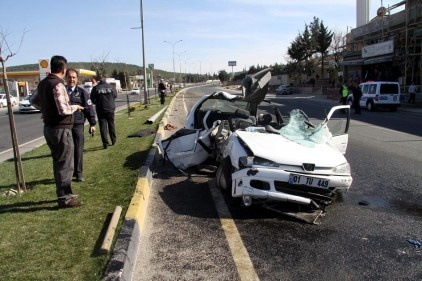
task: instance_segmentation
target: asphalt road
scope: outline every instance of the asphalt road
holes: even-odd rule
[[[43,123],[41,117],[41,113],[37,112],[21,113],[19,111],[18,106],[13,106],[13,116],[15,123],[16,131],[21,155],[45,143],[45,140],[43,134]],[[0,111],[0,162],[13,158],[12,142],[9,118],[7,108],[1,108]],[[117,110],[122,110],[127,108],[127,97],[129,97],[129,103],[143,102],[143,95],[129,95],[125,92],[123,92],[118,94],[116,101]],[[156,93],[151,88],[150,93],[151,97]]]
[[[349,135],[349,144],[346,157],[351,165],[354,181],[349,192],[338,196],[336,202],[329,206],[319,225],[308,224],[259,207],[243,208],[237,201],[224,197],[215,186],[212,173],[204,168],[196,171],[190,176],[183,175],[159,159],[154,168],[154,178],[146,221],[133,280],[422,280],[422,248],[415,247],[407,240],[422,240],[422,197],[420,168],[422,164],[422,119],[420,114],[400,110],[397,112],[369,112],[363,111],[362,115],[353,115]],[[303,95],[277,97],[269,95],[268,99],[281,106],[284,116],[292,109],[298,107],[302,109],[312,118],[321,119],[336,102]],[[180,129],[188,108],[200,96],[215,89],[207,87],[193,89],[179,95],[170,121]]]

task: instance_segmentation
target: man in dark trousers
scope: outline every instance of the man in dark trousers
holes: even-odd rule
[[[340,103],[344,105],[348,104],[347,103],[347,98],[349,93],[349,89],[347,85],[345,84],[347,83],[343,83],[340,87],[339,91],[341,99],[340,97]]]
[[[100,131],[102,141],[104,149],[107,149],[109,145],[108,139],[107,132],[108,131],[111,141],[111,145],[115,145],[116,141],[116,134],[114,120],[115,104],[115,100],[117,96],[117,90],[102,77],[98,75],[97,80],[99,81],[96,86],[94,86],[91,92],[91,100],[96,106],[96,110]]]
[[[158,88],[160,96],[160,101],[163,106],[165,102],[166,86],[164,83],[164,80],[162,79],[161,78],[158,86]]]
[[[84,139],[84,124],[87,119],[89,121],[90,127],[89,131],[92,135],[95,131],[96,120],[95,117],[95,110],[90,98],[90,94],[86,90],[81,87],[77,86],[78,82],[78,72],[74,69],[68,69],[66,73],[67,89],[71,105],[79,105],[83,107],[84,111],[78,111],[74,113],[74,124],[72,129],[72,133],[74,145],[74,171],[73,175],[76,179],[77,182],[84,182],[83,171],[83,161]]]
[[[56,192],[58,199],[59,208],[77,207],[82,204],[76,199],[77,195],[73,194],[71,185],[74,166],[74,146],[72,137],[73,117],[74,112],[83,110],[83,107],[79,105],[70,105],[66,88],[64,84],[64,79],[66,71],[67,60],[62,56],[53,56],[50,61],[51,73],[39,83],[37,90],[37,94],[30,100],[36,107],[41,108],[44,125],[44,135],[46,142],[50,149],[53,162],[53,169],[56,188]]]
[[[357,114],[361,114],[360,102],[361,96],[362,98],[362,93],[361,89],[359,85],[355,85],[353,89],[353,99],[354,113]]]

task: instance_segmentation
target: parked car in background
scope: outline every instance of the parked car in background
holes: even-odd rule
[[[85,82],[83,86],[84,89],[89,93],[91,93],[91,91],[93,87],[93,83],[91,82]]]
[[[293,94],[293,90],[290,86],[286,85],[279,85],[276,89],[276,94],[286,95],[290,95]]]
[[[133,95],[140,95],[140,89],[136,87],[134,88],[133,88],[130,94]]]
[[[6,94],[0,94],[0,108],[7,107],[7,101]],[[16,102],[16,98],[12,96],[10,96],[10,101],[12,105],[13,106],[17,104]]]
[[[28,94],[24,99],[20,101],[19,106],[19,111],[20,113],[35,112],[40,112],[40,110],[36,108],[30,103],[30,99],[32,95],[33,94]]]
[[[397,109],[400,105],[400,94],[401,96],[400,86],[398,82],[377,81],[375,82],[365,82],[360,84],[359,86],[362,92],[362,96],[359,103],[361,108],[365,108],[369,111],[375,110],[379,108],[387,108],[393,111],[397,111]],[[353,94],[349,94],[348,99],[348,104],[352,104],[354,99]]]

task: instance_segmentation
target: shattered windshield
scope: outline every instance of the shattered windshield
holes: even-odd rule
[[[302,145],[311,147],[317,144],[323,143],[327,142],[331,140],[332,135],[327,126],[327,122],[323,122],[317,126],[313,126],[306,115],[303,111],[298,109],[295,109],[290,112],[290,118],[287,125],[286,125],[279,130],[279,133],[289,140],[293,141]]]
[[[239,99],[230,100],[222,99],[214,99],[212,98],[207,100],[202,104],[198,110],[205,111],[215,111],[217,110],[224,113],[234,113],[238,108],[246,110],[248,107],[248,103]]]

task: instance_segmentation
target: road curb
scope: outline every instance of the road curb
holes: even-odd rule
[[[152,172],[150,168],[154,160],[157,148],[153,146],[149,151],[145,164],[140,168],[139,172],[137,185],[133,196],[129,205],[120,231],[114,247],[112,256],[108,264],[105,275],[104,280],[132,280],[132,274],[136,261],[138,249],[140,242],[140,236],[146,215],[146,211],[148,204],[152,179]]]
[[[172,99],[160,122],[154,141],[153,147],[149,150],[147,158],[143,166],[140,167],[139,172],[138,179],[135,191],[127,210],[123,223],[115,244],[112,255],[107,267],[103,281],[119,280],[124,281],[128,281],[132,280],[133,270],[136,263],[138,250],[141,240],[141,233],[146,216],[146,212],[149,200],[150,191],[152,183],[152,173],[151,168],[158,150],[156,143],[164,136],[164,127],[169,119],[169,115],[173,107],[174,101],[178,92]]]

